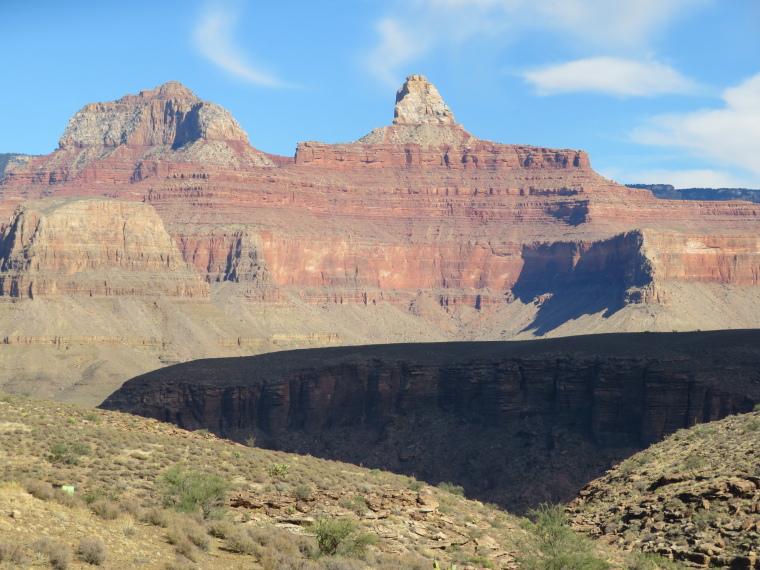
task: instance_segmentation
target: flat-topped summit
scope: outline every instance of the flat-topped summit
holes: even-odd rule
[[[434,85],[428,81],[424,75],[409,75],[405,83],[397,92],[393,124],[397,125],[416,124],[432,124],[455,125],[454,114],[443,100]]]

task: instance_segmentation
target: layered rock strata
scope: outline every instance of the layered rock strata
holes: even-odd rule
[[[155,371],[130,380],[103,403],[102,407],[169,421],[187,429],[206,429],[241,440],[253,434],[269,446],[412,473],[438,481],[453,479],[481,497],[520,510],[536,500],[566,499],[628,450],[642,448],[679,429],[751,409],[760,399],[760,374],[755,366],[759,331],[602,335],[519,342],[416,344],[317,349],[233,359],[200,360]]]
[[[114,102],[87,104],[73,116],[59,141],[59,148],[54,153],[8,170],[7,175],[11,180],[36,184],[58,184],[76,179],[80,183],[130,183],[162,172],[163,162],[204,164],[209,166],[238,167],[271,167],[275,164],[262,153],[250,146],[247,135],[228,111],[217,105],[201,100],[179,82],[170,81],[152,90],[141,91],[138,95],[127,95]]]
[[[128,201],[98,198],[50,198],[43,200],[27,202],[19,206],[0,239],[0,296],[24,298],[65,294],[102,295],[163,295],[189,297],[208,297],[208,285],[203,282],[193,266],[184,262],[154,209],[148,205]]]
[[[217,321],[201,334],[196,325],[183,329],[182,340],[204,337],[210,347],[238,345],[236,339],[258,339],[268,351],[275,334],[314,339],[341,338],[343,343],[493,339],[599,331],[686,330],[760,326],[759,205],[739,202],[658,200],[647,190],[623,187],[595,173],[584,151],[504,144],[479,139],[459,125],[435,88],[423,76],[410,76],[398,94],[393,121],[356,141],[342,144],[301,142],[294,157],[277,157],[256,151],[227,110],[203,101],[175,81],[113,102],[88,105],[73,118],[54,153],[12,166],[0,186],[0,220],[9,220],[20,203],[51,196],[104,196],[149,204],[157,212],[185,262],[191,263],[211,288]],[[120,323],[82,332],[52,326],[69,318],[43,320],[49,327],[20,327],[10,308],[0,337],[116,337]],[[29,291],[24,264],[15,264],[7,286]],[[182,305],[190,323],[210,309]],[[121,299],[146,288],[113,287]],[[174,361],[194,352],[182,348],[165,357]],[[71,281],[63,290],[90,292]],[[124,338],[143,337],[131,329]]]

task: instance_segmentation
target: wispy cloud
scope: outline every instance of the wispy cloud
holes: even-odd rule
[[[388,16],[378,23],[379,41],[377,46],[368,56],[369,67],[384,80],[396,68],[444,45],[451,46],[472,40],[487,39],[492,50],[493,40],[511,41],[538,31],[549,31],[568,41],[597,49],[629,49],[642,46],[679,16],[711,0],[641,0],[622,2],[611,2],[607,0],[457,0],[394,0],[390,5]],[[399,40],[406,49],[392,50],[394,39]],[[388,53],[394,56],[382,61],[381,56]],[[392,34],[403,30],[403,37]]]
[[[760,161],[757,156],[760,145],[760,72],[744,81],[740,85],[725,90],[722,95],[724,107],[720,109],[701,110],[690,113],[661,115],[654,117],[632,133],[632,139],[637,142],[653,145],[678,147],[686,149],[704,158],[723,164],[741,167],[760,176]]]
[[[285,86],[281,81],[255,68],[233,43],[234,31],[240,17],[240,3],[233,4],[220,0],[212,0],[207,3],[195,30],[194,37],[196,47],[201,54],[215,64],[236,76],[256,84],[272,87],[280,87]]]
[[[418,33],[416,37],[406,32],[398,22],[392,19],[384,19],[377,23],[376,28],[380,36],[380,41],[376,48],[370,53],[367,59],[368,66],[373,73],[387,84],[394,86],[398,83],[398,78],[394,73],[394,69],[426,50],[426,42]]]
[[[538,94],[543,95],[572,92],[596,92],[626,96],[651,96],[672,93],[692,93],[698,91],[699,87],[696,83],[685,77],[669,66],[653,61],[641,62],[612,57],[597,57],[559,64],[523,73],[522,76],[536,87]]]

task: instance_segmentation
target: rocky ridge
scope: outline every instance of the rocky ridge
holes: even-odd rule
[[[588,484],[569,508],[575,528],[624,549],[657,553],[672,560],[682,561],[693,567],[709,567],[747,569],[760,568],[760,472],[757,454],[760,449],[760,413],[756,412],[731,417],[677,432],[661,442],[621,463],[604,476]]]
[[[355,142],[340,144],[301,142],[294,157],[274,157],[255,150],[227,112],[199,98],[175,82],[112,102],[87,105],[72,121],[55,153],[13,168],[0,185],[0,216],[11,216],[18,204],[50,196],[103,196],[147,203],[155,209],[182,255],[210,286],[212,310],[205,305],[177,307],[183,322],[196,322],[198,313],[214,312],[214,322],[203,332],[193,325],[171,334],[134,317],[135,329],[147,325],[151,334],[123,333],[120,321],[75,332],[60,324],[72,321],[72,314],[40,317],[33,327],[23,321],[32,309],[18,305],[0,307],[0,338],[158,338],[167,351],[162,362],[196,356],[223,356],[233,344],[240,355],[277,349],[271,339],[282,335],[313,340],[292,346],[344,343],[503,339],[618,331],[748,328],[760,326],[757,227],[760,206],[740,202],[657,201],[649,191],[622,187],[594,172],[585,151],[498,143],[479,139],[460,126],[433,86],[421,76],[411,76],[399,93],[395,121]],[[49,375],[49,379],[82,374],[68,366]],[[77,293],[69,305],[90,303]],[[132,293],[123,288],[124,304]],[[194,352],[181,345],[194,342]],[[135,351],[135,361],[148,361]]]
[[[267,446],[408,473],[434,483],[448,479],[464,486],[469,494],[519,512],[547,501],[568,500],[586,483],[617,461],[679,429],[752,409],[760,400],[760,377],[756,371],[758,331],[720,331],[699,333],[601,335],[518,342],[413,344],[315,349],[242,358],[201,360],[164,368],[129,380],[103,403],[102,407],[172,422],[186,429],[205,429],[241,441],[253,434]]]

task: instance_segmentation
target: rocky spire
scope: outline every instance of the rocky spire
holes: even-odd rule
[[[433,84],[427,81],[426,77],[422,75],[410,75],[402,87],[397,91],[393,124],[398,125],[421,124],[433,124],[452,125],[456,123],[452,112],[442,99],[439,93]]]

